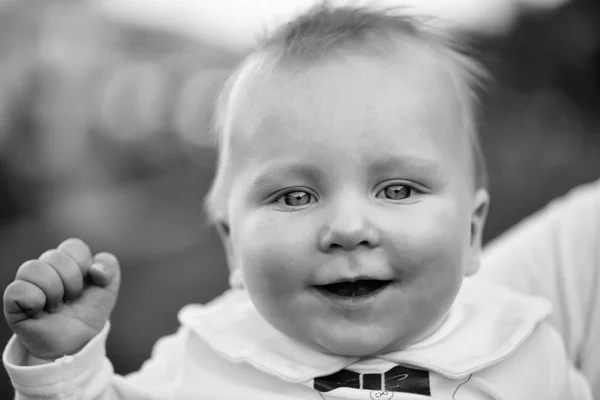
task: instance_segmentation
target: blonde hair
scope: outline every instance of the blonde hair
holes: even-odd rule
[[[283,26],[264,39],[238,66],[226,82],[217,100],[213,120],[212,134],[218,145],[219,159],[215,178],[205,202],[205,208],[210,220],[214,222],[225,218],[226,193],[228,185],[227,168],[232,104],[240,95],[241,88],[248,77],[261,80],[266,79],[278,68],[308,68],[312,65],[335,57],[348,50],[381,57],[398,54],[399,44],[410,41],[429,47],[436,55],[440,63],[448,71],[456,91],[457,103],[461,111],[463,129],[468,136],[472,147],[475,188],[487,187],[487,170],[476,127],[477,93],[487,78],[486,70],[466,52],[466,48],[448,31],[440,32],[433,28],[429,20],[410,15],[405,8],[392,8],[380,9],[370,6],[333,6],[323,2]]]

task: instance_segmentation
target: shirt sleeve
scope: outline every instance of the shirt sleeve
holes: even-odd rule
[[[185,333],[182,329],[176,334],[160,339],[154,347],[151,358],[145,362],[140,371],[127,376],[115,375],[112,365],[106,356],[105,347],[106,340],[110,327],[108,322],[104,329],[75,355],[63,357],[49,364],[30,366],[25,366],[24,361],[27,355],[27,351],[16,336],[12,337],[3,354],[3,362],[15,390],[15,400],[51,399],[56,400],[118,400],[122,399],[133,400],[164,400],[172,398],[173,386],[178,381],[177,377],[180,372],[179,362],[184,342]]]
[[[600,180],[593,183],[576,188],[565,196],[554,201],[495,240],[484,249],[481,269],[475,278],[490,280],[521,292],[542,296],[551,301],[553,309],[549,322],[559,331],[565,343],[567,355],[591,382],[596,393],[600,396],[600,294],[598,289],[600,285]]]

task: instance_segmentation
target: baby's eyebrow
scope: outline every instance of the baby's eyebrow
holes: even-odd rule
[[[324,172],[312,164],[302,163],[292,163],[288,161],[269,164],[253,174],[250,179],[250,187],[263,187],[278,181],[299,178],[314,182],[321,182],[325,180]],[[368,166],[370,173],[374,175],[386,175],[398,173],[407,174],[414,176],[422,176],[431,177],[438,176],[441,170],[439,161],[417,156],[407,155],[398,155],[385,157],[374,162]]]
[[[285,162],[283,163],[274,163],[262,168],[251,176],[250,183],[250,187],[260,187],[267,186],[277,180],[285,179],[286,180],[293,178],[303,178],[312,181],[321,181],[324,179],[323,172],[318,169],[314,165],[301,163],[293,163]]]
[[[421,175],[434,176],[440,173],[440,161],[412,155],[396,155],[394,156],[389,156],[375,161],[370,167],[371,172],[376,175],[390,173],[400,171],[416,175]]]

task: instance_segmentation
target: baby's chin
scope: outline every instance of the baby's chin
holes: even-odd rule
[[[329,354],[348,357],[368,357],[391,352],[393,350],[388,350],[389,346],[378,343],[371,343],[363,341],[344,342],[340,340],[340,342],[324,345],[320,345],[322,351]]]
[[[312,345],[320,348],[320,350],[326,353],[335,355],[351,357],[365,357],[388,353],[393,351],[400,350],[408,345],[409,341],[398,339],[389,334],[378,334],[374,332],[349,332],[347,331],[336,335],[330,332],[317,338],[312,338]]]

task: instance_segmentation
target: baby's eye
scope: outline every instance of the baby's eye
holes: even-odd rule
[[[414,189],[410,186],[398,184],[393,184],[395,185],[390,185],[381,190],[377,195],[378,198],[382,198],[392,200],[401,200],[405,199],[409,197],[413,194]]]
[[[314,202],[315,199],[313,195],[307,192],[303,191],[294,191],[282,195],[278,197],[275,201],[276,203],[292,207],[300,207]]]

